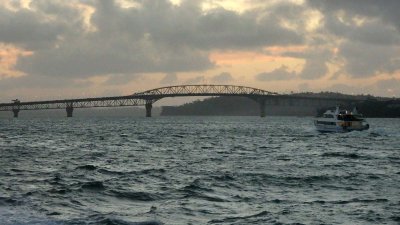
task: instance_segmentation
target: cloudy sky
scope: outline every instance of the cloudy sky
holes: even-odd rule
[[[3,103],[15,98],[30,100],[122,95],[164,86],[187,84],[230,84],[251,86],[281,93],[311,91],[336,91],[353,94],[368,94],[400,97],[400,0],[394,0],[172,0],[6,0],[0,2],[0,99]]]

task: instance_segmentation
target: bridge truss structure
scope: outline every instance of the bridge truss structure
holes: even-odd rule
[[[265,96],[278,95],[278,93],[268,91],[260,89],[242,86],[226,85],[182,85],[180,86],[175,86],[163,87],[146,91],[145,92],[141,92],[134,94],[137,96],[150,96],[155,97],[157,96],[164,97],[193,96],[247,96],[245,97],[252,96]]]
[[[137,106],[146,106],[146,116],[150,117],[153,103],[163,98],[170,97],[199,96],[237,96],[248,97],[256,101],[260,102],[262,108],[266,105],[262,103],[264,98],[270,96],[277,96],[280,94],[260,89],[242,86],[228,85],[181,85],[179,86],[173,86],[163,87],[142,92],[135,93],[131,95],[123,96],[108,97],[88,98],[72,99],[56,100],[38,101],[22,102],[17,99],[10,103],[0,103],[0,111],[11,111],[14,113],[14,117],[18,117],[19,110],[34,110],[57,109],[66,109],[67,117],[72,117],[72,115],[74,108],[110,107]],[[265,114],[262,109],[261,115]]]

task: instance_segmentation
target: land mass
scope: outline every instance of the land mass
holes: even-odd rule
[[[260,114],[259,104],[253,100],[245,97],[213,97],[202,100],[199,100],[179,106],[166,106],[162,107],[161,116],[259,116]],[[318,97],[343,98],[356,98],[365,99],[365,101],[352,105],[344,105],[344,108],[351,109],[355,106],[365,117],[384,117],[393,118],[400,117],[400,98],[394,98],[376,97],[368,95],[361,95],[355,96],[329,92],[322,92],[320,93],[307,93],[291,94],[295,96]],[[314,116],[322,114],[327,108],[332,108],[336,107],[327,101],[325,105],[331,104],[329,107],[309,104],[290,104],[284,103],[266,104],[266,115],[271,116]]]

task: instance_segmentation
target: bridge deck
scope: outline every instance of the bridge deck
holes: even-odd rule
[[[259,103],[263,113],[265,104],[268,99],[293,100],[298,100],[305,99],[318,101],[322,100],[335,102],[336,105],[339,102],[354,102],[363,101],[366,99],[352,98],[341,98],[315,97],[296,95],[286,95],[250,87],[227,85],[184,85],[180,86],[173,86],[154,89],[125,96],[102,97],[54,100],[21,102],[22,101],[16,100],[12,103],[0,103],[0,111],[13,111],[16,118],[20,110],[64,109],[66,109],[69,117],[71,116],[74,108],[107,107],[138,106],[146,106],[147,112],[151,114],[151,105],[155,102],[163,98],[172,97],[199,96],[239,96],[251,98]]]

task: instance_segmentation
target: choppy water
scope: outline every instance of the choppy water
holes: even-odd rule
[[[8,225],[27,224],[250,224],[400,224],[400,119],[369,119],[372,128],[368,131],[339,134],[320,134],[313,129],[312,118],[280,117],[259,118],[255,117],[161,117],[157,118],[91,119],[68,118],[52,119],[0,119],[0,224]]]

